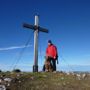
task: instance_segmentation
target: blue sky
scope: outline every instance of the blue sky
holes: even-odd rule
[[[0,68],[4,70],[10,70],[16,65],[16,68],[19,68],[23,70],[29,70],[29,68],[31,68],[33,64],[33,31],[31,30],[26,29],[22,27],[23,22],[28,22],[26,23],[34,24],[34,16],[37,12],[39,15],[40,21],[39,25],[46,28],[50,31],[48,34],[39,32],[39,66],[42,66],[44,62],[44,58],[45,52],[47,45],[47,40],[50,39],[51,39],[53,43],[57,46],[59,55],[59,60],[58,69],[64,69],[60,67],[62,66],[66,66],[70,69],[68,70],[72,69],[69,67],[72,67],[76,65],[86,66],[90,66],[90,20],[90,1],[88,0],[0,0]],[[17,66],[16,63],[17,61],[20,53],[25,46],[25,44],[30,36],[30,39],[31,37],[29,44],[23,53],[21,58],[17,64]],[[81,70],[83,69],[81,68],[79,68]],[[78,69],[74,69],[77,70],[79,69],[77,68]]]

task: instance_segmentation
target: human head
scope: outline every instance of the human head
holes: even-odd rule
[[[48,40],[48,45],[51,45],[52,43],[52,41],[50,40]]]

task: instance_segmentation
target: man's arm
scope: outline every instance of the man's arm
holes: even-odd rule
[[[56,45],[55,47],[55,55],[56,55],[55,59],[57,60],[57,65],[59,63],[58,60],[58,53]]]

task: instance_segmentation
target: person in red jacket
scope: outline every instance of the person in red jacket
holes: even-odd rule
[[[53,71],[56,71],[56,61],[58,57],[57,49],[55,45],[51,43],[53,42],[50,40],[48,40],[48,46],[46,50],[46,56],[48,59],[49,61],[50,59],[50,63],[51,62],[53,67]],[[43,72],[44,70],[46,68],[43,68]]]

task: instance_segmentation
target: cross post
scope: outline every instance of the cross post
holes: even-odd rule
[[[34,59],[33,72],[38,72],[38,34],[40,31],[43,32],[48,33],[48,30],[39,26],[39,16],[37,15],[35,15],[35,24],[33,25],[25,23],[24,22],[23,27],[34,30]]]

